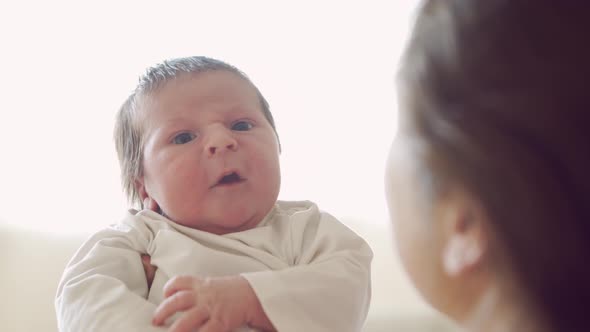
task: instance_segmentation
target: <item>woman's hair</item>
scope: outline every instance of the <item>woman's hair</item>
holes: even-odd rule
[[[440,189],[451,183],[459,183],[482,202],[491,221],[493,230],[509,255],[507,262],[531,301],[537,305],[555,331],[577,331],[588,325],[587,312],[590,307],[590,265],[585,260],[590,254],[590,119],[590,44],[587,39],[590,28],[590,4],[583,1],[517,0],[433,0],[423,2],[398,73],[400,99],[407,112],[402,114],[418,140],[427,147],[421,160],[439,181]]]
[[[131,203],[143,207],[135,185],[135,180],[142,175],[143,169],[142,165],[143,159],[143,139],[142,126],[138,120],[138,113],[141,103],[141,98],[153,93],[168,82],[182,75],[191,74],[197,74],[205,72],[222,70],[234,73],[249,83],[255,90],[258,96],[263,114],[270,124],[278,137],[274,120],[267,101],[258,89],[243,72],[231,65],[219,60],[201,56],[193,56],[191,57],[170,59],[147,69],[146,73],[140,77],[136,88],[123,104],[117,114],[114,134],[114,138],[120,164],[123,189]]]

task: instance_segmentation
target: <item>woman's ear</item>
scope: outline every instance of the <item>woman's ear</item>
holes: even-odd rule
[[[445,234],[445,242],[443,246],[442,257],[442,263],[445,273],[450,277],[457,277],[473,271],[481,267],[488,253],[489,235],[487,224],[487,218],[485,212],[477,200],[466,192],[461,190],[453,193],[446,197],[442,210],[440,210]]]
[[[160,210],[158,203],[152,198],[150,196],[147,190],[143,177],[140,177],[133,182],[135,182],[135,186],[139,196],[142,205],[142,209],[148,209],[155,212],[159,212]]]

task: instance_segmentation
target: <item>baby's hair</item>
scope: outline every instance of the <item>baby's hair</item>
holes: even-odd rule
[[[399,71],[399,92],[403,121],[411,128],[419,145],[425,147],[419,159],[438,181],[435,193],[453,185],[461,185],[481,201],[491,221],[493,231],[504,246],[513,271],[528,295],[556,331],[577,331],[588,325],[587,311],[590,306],[590,264],[584,260],[590,255],[590,129],[588,120],[590,112],[590,44],[586,41],[590,27],[590,6],[584,1],[522,0],[426,0],[419,13]]]
[[[129,201],[133,205],[143,206],[136,187],[136,180],[142,175],[143,145],[143,139],[142,126],[138,123],[137,116],[141,103],[141,98],[155,92],[168,82],[182,75],[191,74],[196,74],[213,71],[227,71],[237,75],[249,83],[255,90],[258,96],[264,116],[269,122],[278,138],[274,120],[267,101],[258,89],[244,73],[235,67],[222,61],[202,56],[194,56],[167,60],[147,69],[146,73],[140,77],[136,88],[123,104],[117,113],[114,134],[115,143],[121,170],[121,177],[123,189]]]

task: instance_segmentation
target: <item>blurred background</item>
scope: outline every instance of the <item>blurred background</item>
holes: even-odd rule
[[[115,113],[147,67],[171,57],[205,55],[227,61],[244,71],[260,89],[270,103],[282,144],[282,185],[280,199],[313,201],[367,238],[375,252],[373,279],[374,294],[368,330],[389,331],[395,325],[399,331],[441,331],[441,319],[422,302],[410,285],[395,256],[384,196],[383,176],[387,151],[396,131],[395,71],[417,1],[109,1],[94,2],[54,0],[0,3],[0,32],[2,72],[0,76],[0,247],[0,263],[14,270],[0,277],[0,283],[11,296],[22,297],[25,282],[42,283],[45,277],[52,286],[70,256],[86,235],[121,219],[128,205],[122,193],[112,134]],[[9,305],[0,310],[0,323],[23,332],[19,306]],[[54,287],[35,294],[42,304],[31,309],[50,315]],[[45,248],[56,243],[64,248]],[[52,262],[52,254],[61,257]]]

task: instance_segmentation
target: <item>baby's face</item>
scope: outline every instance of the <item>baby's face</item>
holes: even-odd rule
[[[138,181],[138,188],[143,201],[151,208],[159,207],[164,214],[179,224],[217,234],[223,234],[254,228],[275,205],[280,185],[279,151],[277,138],[272,127],[263,114],[257,94],[250,84],[235,74],[227,71],[211,71],[197,74],[187,74],[167,83],[163,87],[146,98],[142,105],[144,144],[143,175]]]

